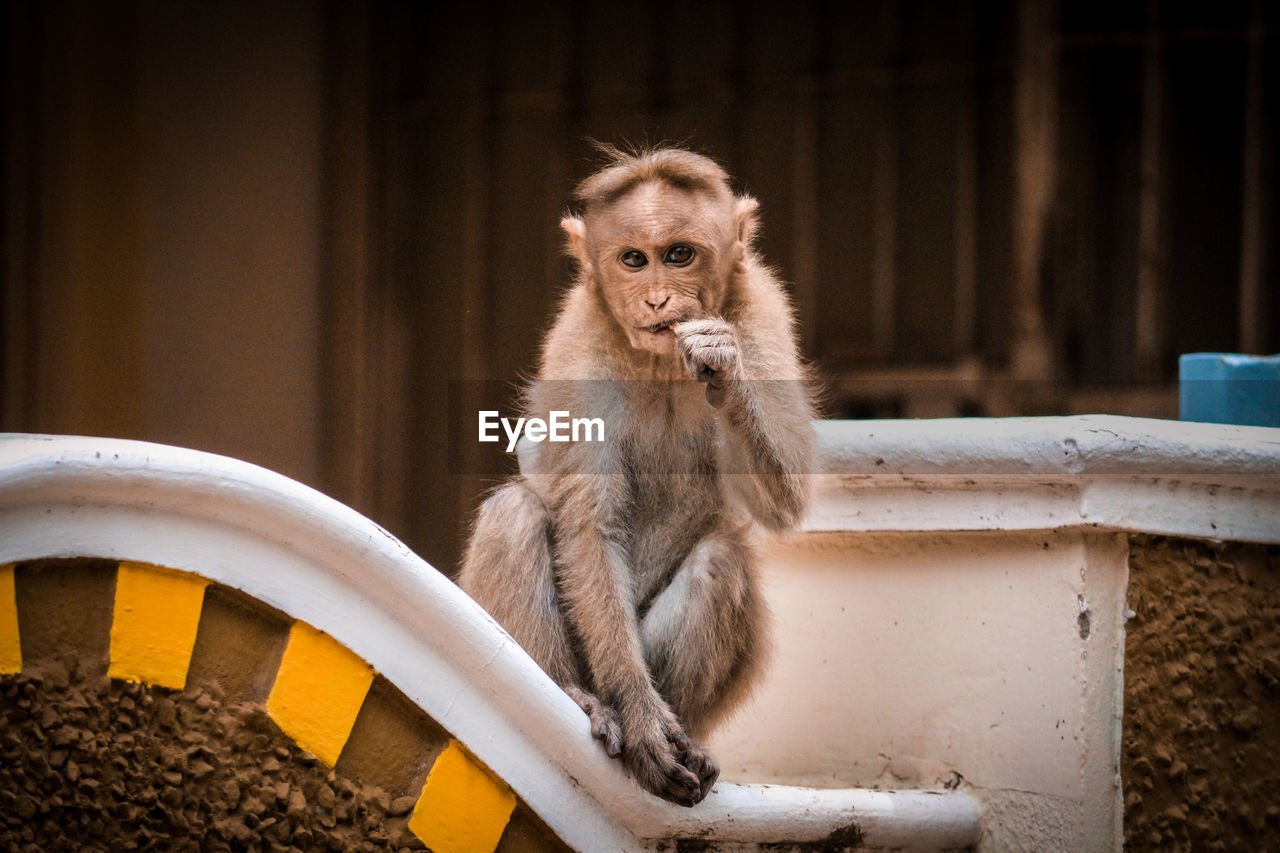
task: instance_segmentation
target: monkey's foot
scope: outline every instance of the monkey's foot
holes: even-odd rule
[[[672,716],[665,725],[656,719],[641,728],[649,730],[624,740],[621,714],[592,694],[576,686],[564,686],[565,693],[589,716],[592,736],[601,741],[607,754],[613,758],[621,757],[638,783],[652,794],[677,804],[690,807],[702,801],[710,791],[719,774],[718,765],[707,751],[690,740]]]
[[[697,798],[699,802],[707,796],[719,776],[719,766],[708,752],[699,745],[691,743],[681,759],[684,766],[699,778],[699,793]]]
[[[612,758],[620,756],[623,750],[622,730],[619,718],[615,710],[601,701],[598,697],[579,688],[570,686],[563,689],[590,718],[592,736],[601,741],[607,754]]]
[[[682,806],[691,807],[700,802],[710,791],[718,776],[719,770],[715,762],[705,750],[690,741],[678,728],[661,737],[629,739],[623,759],[640,785],[655,795]]]

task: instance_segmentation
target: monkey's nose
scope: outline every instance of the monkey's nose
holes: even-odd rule
[[[670,294],[663,296],[653,296],[646,298],[645,303],[647,305],[655,312],[661,310],[669,301],[671,297]]]

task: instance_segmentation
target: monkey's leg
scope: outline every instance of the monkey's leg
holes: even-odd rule
[[[762,636],[767,616],[759,597],[750,553],[738,536],[732,533],[717,533],[700,540],[678,570],[669,585],[655,598],[640,627],[645,659],[657,688],[687,730],[699,738],[740,701],[759,670],[763,649]],[[700,777],[704,797],[719,773],[711,757],[697,745],[691,745],[682,763]]]
[[[701,539],[685,559],[668,586],[656,596],[640,627],[645,658],[657,687],[689,732],[701,737],[742,698],[760,667],[767,614],[760,599],[750,552],[736,533],[715,533]]]
[[[576,685],[580,682],[578,668],[569,640],[554,580],[549,516],[541,499],[523,481],[513,480],[492,493],[481,506],[458,576],[458,585],[493,616],[553,680],[562,685]]]
[[[482,505],[458,578],[458,585],[487,610],[511,634],[550,677],[557,682],[590,718],[592,735],[603,742],[608,755],[616,758],[622,751],[621,727],[615,711],[582,688],[578,666],[569,640],[554,581],[549,516],[541,499],[523,482],[515,480],[493,493]]]

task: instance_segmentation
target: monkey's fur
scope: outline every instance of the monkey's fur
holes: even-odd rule
[[[716,763],[696,741],[740,701],[761,668],[766,621],[749,544],[753,524],[778,532],[793,526],[805,511],[812,451],[812,409],[795,340],[791,307],[783,289],[752,251],[757,201],[731,193],[726,173],[710,159],[675,148],[628,153],[608,148],[611,162],[576,188],[583,213],[561,222],[580,271],[543,346],[539,374],[526,393],[526,415],[545,418],[551,409],[605,420],[605,442],[541,443],[528,470],[489,496],[479,512],[458,579],[461,586],[493,615],[590,717],[592,731],[648,791],[684,806],[699,803],[719,775]]]

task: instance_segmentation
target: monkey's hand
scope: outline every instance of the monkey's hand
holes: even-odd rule
[[[690,376],[698,381],[707,383],[706,398],[713,407],[719,408],[724,404],[726,390],[730,383],[738,379],[742,371],[736,333],[730,324],[720,318],[681,322],[675,327],[676,347]]]
[[[617,758],[622,752],[623,745],[621,723],[615,710],[601,701],[598,697],[575,686],[565,686],[565,691],[589,717],[592,736],[601,741],[610,758]]]

